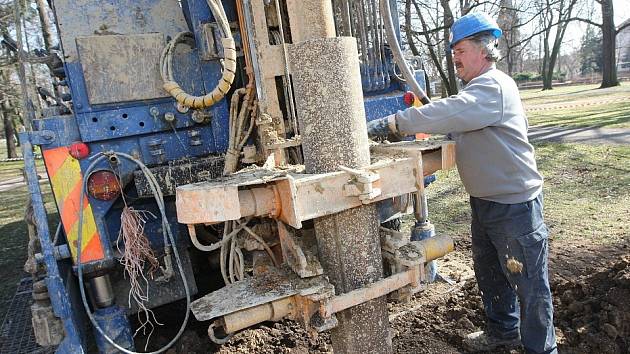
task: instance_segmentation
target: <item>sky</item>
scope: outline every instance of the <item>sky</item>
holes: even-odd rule
[[[615,24],[618,25],[629,18],[630,18],[630,0],[613,0],[613,5],[615,13]]]
[[[572,52],[579,47],[581,39],[586,29],[587,25],[580,22],[573,22],[566,31],[563,43],[564,43],[562,50],[563,54],[567,54]],[[630,0],[613,0],[613,4],[615,15],[615,25],[618,26],[626,20],[630,19]],[[601,20],[597,20],[599,23]]]

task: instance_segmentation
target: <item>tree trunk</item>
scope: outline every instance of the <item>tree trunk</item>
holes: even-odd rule
[[[545,32],[543,43],[543,48],[544,46],[543,53],[542,68],[541,72],[543,81],[543,90],[552,90],[552,76],[549,75],[550,69],[549,71],[550,52],[549,48],[550,26]]]
[[[603,53],[602,78],[602,82],[600,88],[618,86],[617,71],[615,58],[616,44],[616,31],[614,23],[614,15],[613,0],[601,0],[602,18],[602,49]]]
[[[411,0],[405,0],[405,11],[404,15],[405,19],[405,33],[407,38],[407,42],[414,56],[420,56],[420,52],[417,47],[414,40],[413,35],[411,16]]]
[[[45,49],[50,53],[50,48],[52,45],[52,37],[53,39],[52,30],[52,25],[49,17],[46,10],[47,8],[46,0],[36,0],[39,17],[41,25]]]
[[[547,90],[552,89],[552,82],[555,68],[564,36],[572,15],[572,11],[577,0],[568,0],[569,2],[566,7],[562,0],[557,9],[558,13],[555,35],[553,43],[550,49],[550,44],[549,42],[551,29],[554,25],[554,17],[552,8],[548,8],[548,15],[550,19],[545,30],[544,42],[545,56],[543,63],[543,90]]]
[[[12,121],[10,114],[10,109],[7,109],[7,103],[3,102],[0,106],[0,115],[3,121],[4,125],[4,135],[6,140],[7,156],[9,158],[14,158],[18,157],[17,150],[15,135],[15,128]]]
[[[445,72],[440,59],[436,52],[435,47],[432,43],[429,33],[429,29],[424,18],[417,2],[413,0],[414,7],[419,18],[421,23],[427,45],[428,52],[431,59],[433,63],[437,69],[439,74],[442,81],[442,88],[449,87],[449,79],[446,72]],[[410,42],[413,40],[413,36],[411,36]],[[442,97],[446,96],[443,93]]]
[[[448,76],[447,89],[449,95],[454,95],[458,93],[457,80],[455,73],[455,69],[454,64],[452,58],[451,51],[449,47],[450,44],[448,40],[450,37],[450,28],[454,21],[454,18],[448,0],[439,0],[444,10],[444,21],[445,25],[444,32],[444,46],[447,66]]]
[[[405,19],[405,31],[407,39],[407,42],[414,56],[421,56],[421,54],[415,43],[412,27],[411,20],[411,0],[405,0],[405,11],[404,15]],[[425,92],[427,97],[431,98],[430,81],[424,65],[424,61],[422,61],[422,69],[424,73],[425,87]]]
[[[547,81],[549,85],[548,89],[552,89],[552,83],[557,60],[559,55],[562,42],[568,23],[569,22],[560,22],[557,27],[554,42],[549,55],[548,61]],[[570,16],[571,7],[569,7],[569,14]]]
[[[428,74],[423,64],[422,68],[424,72],[425,88],[425,92],[428,98],[432,97],[432,91],[430,83],[430,79]]]
[[[13,117],[15,116],[15,109],[12,107],[8,97],[1,92],[0,93],[0,113],[4,126],[4,135],[6,140],[7,156],[9,158],[13,158],[18,157],[17,152],[17,148],[18,144],[15,133],[16,133],[14,121]],[[8,74],[7,74],[6,70],[0,70],[0,85],[6,88],[10,87]]]

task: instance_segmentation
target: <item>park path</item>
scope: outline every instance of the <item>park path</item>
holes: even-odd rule
[[[530,141],[543,141],[569,143],[598,144],[608,144],[619,145],[630,144],[630,128],[612,128],[590,127],[574,127],[570,128],[556,127],[530,126],[528,134]]]
[[[12,190],[26,185],[24,178],[20,176],[21,177],[17,177],[2,181],[0,181],[0,192]],[[39,183],[43,184],[48,182],[48,178],[46,174],[42,172],[38,173]]]
[[[618,98],[604,99],[598,99],[586,101],[581,101],[576,103],[569,101],[561,103],[562,102],[553,102],[541,104],[530,105],[529,107],[525,107],[525,112],[532,112],[552,110],[562,109],[579,108],[609,104],[628,102],[629,98],[625,97],[616,97]]]

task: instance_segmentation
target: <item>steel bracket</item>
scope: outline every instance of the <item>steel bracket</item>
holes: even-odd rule
[[[380,195],[382,191],[373,184],[375,182],[380,180],[380,175],[377,173],[365,170],[354,169],[342,166],[339,166],[339,169],[346,172],[352,176],[351,180],[347,184],[343,185],[343,195],[348,197],[357,196],[363,204],[369,204],[372,200]]]
[[[41,131],[34,131],[27,133],[30,140],[32,144],[37,145],[47,145],[53,143],[56,139],[56,133],[50,130],[43,130]]]
[[[424,181],[423,177],[440,169],[449,168],[454,165],[453,159],[449,159],[450,163],[444,160],[445,151],[454,152],[454,144],[435,140],[434,142],[413,142],[401,146],[392,144],[392,148],[385,147],[376,152],[375,162],[361,170],[342,167],[342,171],[318,174],[297,173],[297,168],[293,171],[261,168],[247,171],[211,181],[177,187],[176,196],[178,222],[186,224],[217,223],[252,216],[265,216],[279,220],[295,228],[302,228],[302,222],[374,202],[422,190]],[[219,199],[223,203],[215,203]]]
[[[309,237],[305,235],[301,237],[297,237],[282,221],[278,221],[278,232],[282,250],[283,257],[292,270],[302,278],[312,277],[323,274],[323,269],[316,255],[316,241],[313,237]]]

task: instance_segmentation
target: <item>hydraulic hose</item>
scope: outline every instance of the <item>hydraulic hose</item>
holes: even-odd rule
[[[162,55],[162,70],[163,88],[179,103],[185,106],[197,109],[206,108],[210,107],[220,101],[227,93],[230,89],[235,76],[236,66],[236,52],[234,38],[223,38],[222,42],[224,50],[224,67],[223,74],[216,87],[209,93],[203,96],[194,96],[184,91],[181,87],[174,79],[172,73],[172,57],[174,49],[178,43],[187,37],[192,36],[191,32],[180,32],[165,48]]]
[[[385,30],[388,44],[389,43],[393,53],[395,62],[402,72],[403,76],[413,92],[420,100],[424,104],[430,103],[430,100],[415,78],[415,76],[410,69],[404,59],[402,51],[396,37],[391,14],[390,1],[388,0],[380,0],[380,7],[382,16],[384,20]]]
[[[178,44],[188,38],[193,38],[192,32],[180,32],[167,44],[162,53],[160,59],[161,74],[163,82],[163,88],[179,103],[184,106],[196,109],[208,108],[220,101],[227,93],[230,89],[234,79],[236,70],[236,51],[235,44],[224,8],[220,0],[207,0],[208,5],[224,37],[221,41],[224,50],[223,71],[222,76],[217,85],[211,92],[203,96],[194,96],[184,91],[179,84],[175,81],[172,68],[172,59],[175,48]]]

